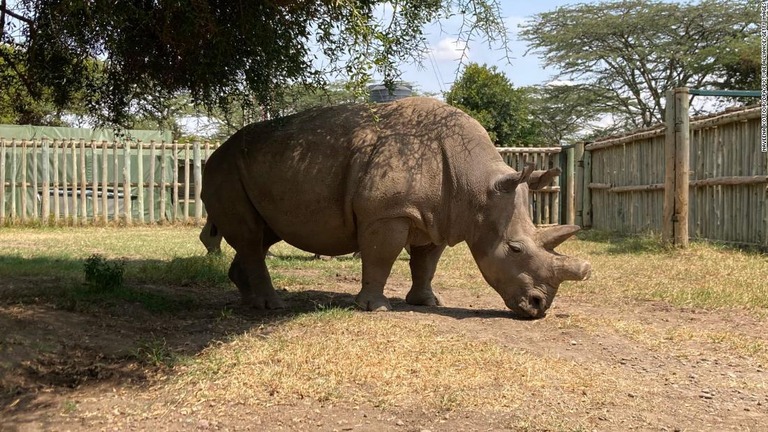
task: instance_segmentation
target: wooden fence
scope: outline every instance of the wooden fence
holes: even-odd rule
[[[521,171],[527,163],[533,163],[536,169],[543,170],[554,168],[563,168],[561,161],[562,147],[548,147],[544,148],[497,148],[506,163],[516,170]],[[549,225],[561,223],[561,180],[557,177],[552,185],[530,193],[530,211],[533,222],[537,225]]]
[[[118,221],[124,223],[201,222],[205,213],[200,197],[203,162],[218,145],[210,143],[102,142],[79,140],[30,140],[0,139],[0,178],[3,182],[0,188],[0,223],[38,221],[43,224],[73,223],[78,224]]]
[[[576,184],[576,223],[584,226],[627,233],[656,232],[672,243],[685,246],[691,237],[768,248],[768,154],[762,152],[760,140],[761,124],[760,107],[726,112],[699,118],[688,119],[688,89],[680,88],[668,94],[666,124],[622,136],[605,138],[586,145],[577,145],[576,158],[578,164]]]
[[[202,170],[209,155],[218,147],[217,143],[116,142],[75,140],[30,140],[0,139],[0,177],[4,185],[0,189],[0,224],[38,222],[42,224],[84,224],[118,222],[127,224],[146,223],[181,222],[201,223],[206,214],[200,198]],[[531,218],[538,226],[565,223],[567,208],[573,216],[573,206],[566,206],[561,196],[561,184],[566,180],[556,179],[553,185],[530,193]],[[561,168],[567,170],[568,164],[561,161],[565,155],[560,147],[546,148],[498,148],[506,163],[520,171],[526,163],[533,162],[537,169]]]

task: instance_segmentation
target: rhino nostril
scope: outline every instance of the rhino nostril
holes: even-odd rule
[[[529,299],[529,304],[533,309],[537,311],[541,311],[544,309],[545,305],[545,301],[542,297],[536,296],[531,296]]]

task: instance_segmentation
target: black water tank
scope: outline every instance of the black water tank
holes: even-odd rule
[[[368,86],[371,101],[377,103],[388,102],[414,95],[412,88],[408,83],[397,83],[391,91],[383,84],[376,84]]]

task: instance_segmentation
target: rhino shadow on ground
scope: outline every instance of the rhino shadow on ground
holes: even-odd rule
[[[230,283],[168,282],[154,280],[141,270],[169,264],[159,260],[125,259],[126,278],[123,289],[105,293],[95,292],[83,282],[83,260],[57,257],[26,258],[0,255],[0,330],[0,415],[34,418],[36,412],[46,406],[45,393],[62,394],[87,387],[104,388],[147,384],[156,372],[170,370],[185,358],[193,357],[217,341],[226,341],[231,335],[256,330],[268,335],[276,327],[303,315],[331,308],[355,309],[355,294],[311,289],[301,290],[278,290],[289,306],[285,310],[259,311],[242,304],[237,289]],[[475,318],[514,318],[509,311],[448,307],[419,307],[408,305],[403,298],[393,297],[394,313],[413,312],[446,316],[456,319]],[[194,268],[201,257],[175,258],[173,266]],[[293,258],[305,260],[314,257],[298,254]],[[353,260],[352,256],[342,256],[339,260]]]
[[[354,301],[356,295],[348,293],[311,290],[290,292],[280,291],[281,296],[289,303],[289,311],[295,313],[308,313],[325,308],[357,308]],[[481,309],[445,306],[414,306],[406,303],[404,298],[398,297],[389,297],[393,307],[391,313],[400,313],[415,312],[425,314],[445,316],[459,320],[469,318],[502,318],[527,321],[531,318],[523,318],[515,316],[511,311],[504,309]],[[255,311],[251,312],[245,311],[246,314],[258,313],[267,315],[270,313]]]

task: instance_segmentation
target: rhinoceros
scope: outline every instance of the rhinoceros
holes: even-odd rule
[[[202,197],[209,217],[202,237],[221,235],[236,250],[228,273],[246,303],[258,309],[282,308],[285,304],[274,289],[265,261],[269,247],[281,240],[310,253],[334,256],[360,251],[362,262],[362,287],[354,302],[362,309],[375,311],[392,309],[383,289],[396,259],[404,247],[409,245],[412,285],[405,299],[408,304],[438,306],[442,303],[431,284],[440,257],[445,248],[465,241],[486,282],[497,291],[516,316],[541,318],[550,306],[562,281],[587,279],[591,271],[588,261],[559,254],[553,249],[580,229],[575,224],[536,229],[529,216],[529,190],[546,186],[560,173],[559,169],[536,171],[529,165],[520,173],[505,164],[483,127],[465,112],[432,98],[412,97],[381,105],[351,104],[312,109],[289,116],[248,125],[229,138],[208,158],[203,175]]]

